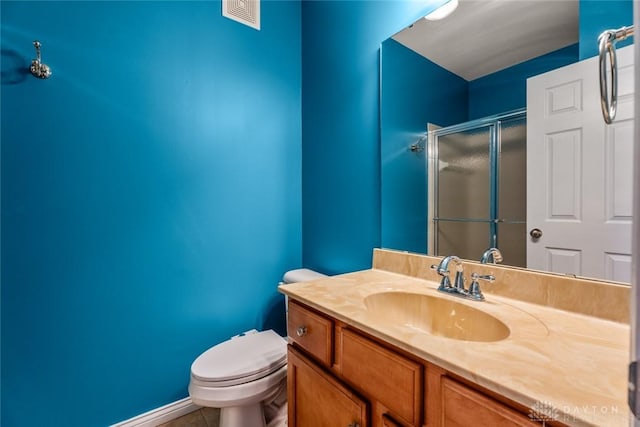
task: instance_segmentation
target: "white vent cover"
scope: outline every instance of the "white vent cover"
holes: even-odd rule
[[[260,0],[222,0],[222,14],[223,16],[254,28],[260,31]]]

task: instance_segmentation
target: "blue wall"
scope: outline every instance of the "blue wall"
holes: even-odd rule
[[[409,146],[421,140],[422,145],[427,143],[424,137],[427,122],[446,127],[467,120],[468,82],[391,39],[382,42],[381,96],[381,241],[383,246],[422,253],[427,252],[427,213],[426,168],[425,151],[413,154],[408,151]]]
[[[633,0],[580,0],[579,7],[579,37],[580,51],[579,56],[580,60],[589,58],[598,55],[598,36],[604,31],[610,29],[617,29],[624,26],[629,26],[633,25]],[[632,43],[634,38],[631,38],[617,43],[615,47],[623,47]]]
[[[282,326],[281,298],[273,288],[283,271],[301,265],[332,273],[370,267],[371,249],[380,245],[379,44],[442,1],[265,1],[260,32],[220,17],[220,2],[9,2],[0,2],[2,31],[1,139],[2,231],[2,426],[104,426],[185,397],[190,363],[203,349],[251,327]],[[43,60],[54,68],[51,80],[39,81],[23,72],[34,55],[32,39],[43,41]]]
[[[302,41],[303,63],[303,254],[305,266],[330,273],[336,273],[371,267],[372,248],[380,246],[380,210],[379,55],[380,43],[403,27],[407,26],[443,1],[302,1],[303,34]]]
[[[468,121],[526,107],[526,80],[531,77],[578,61],[578,44],[574,44],[513,66],[469,82]]]
[[[106,426],[187,396],[190,363],[206,348],[246,329],[276,326],[283,333],[283,298],[275,290],[283,271],[301,266],[301,27],[299,2],[263,2],[261,32],[221,17],[221,2],[2,2],[1,170],[2,200],[2,426]],[[42,40],[44,62],[52,67],[53,77],[43,82],[24,72],[34,55],[33,39]]]

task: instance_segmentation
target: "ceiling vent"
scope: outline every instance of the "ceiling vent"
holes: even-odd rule
[[[256,29],[260,31],[260,0],[222,0],[222,14],[223,16],[241,23]]]

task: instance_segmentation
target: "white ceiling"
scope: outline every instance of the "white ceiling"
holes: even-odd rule
[[[428,21],[420,18],[416,23],[393,36],[392,38],[444,68],[469,81],[578,42],[578,0],[460,0],[459,6],[451,15],[439,21]]]

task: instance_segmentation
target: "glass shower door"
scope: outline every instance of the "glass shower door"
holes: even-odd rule
[[[520,110],[439,129],[432,129],[429,133],[429,231],[429,253],[440,256],[455,255],[465,259],[478,260],[488,247],[497,247],[502,251],[505,265],[526,266],[526,114],[524,110]]]
[[[492,218],[496,215],[493,209],[494,190],[492,184],[492,138],[496,128],[491,125],[462,131],[441,134],[437,137],[436,144],[437,155],[435,193],[434,231],[435,235],[435,250],[437,255],[454,254],[465,259],[477,259],[487,248],[488,241],[496,241]]]
[[[503,254],[504,264],[508,265],[526,267],[526,188],[527,172],[526,149],[526,118],[521,117],[500,122],[498,168],[498,208],[496,225],[497,245]]]

